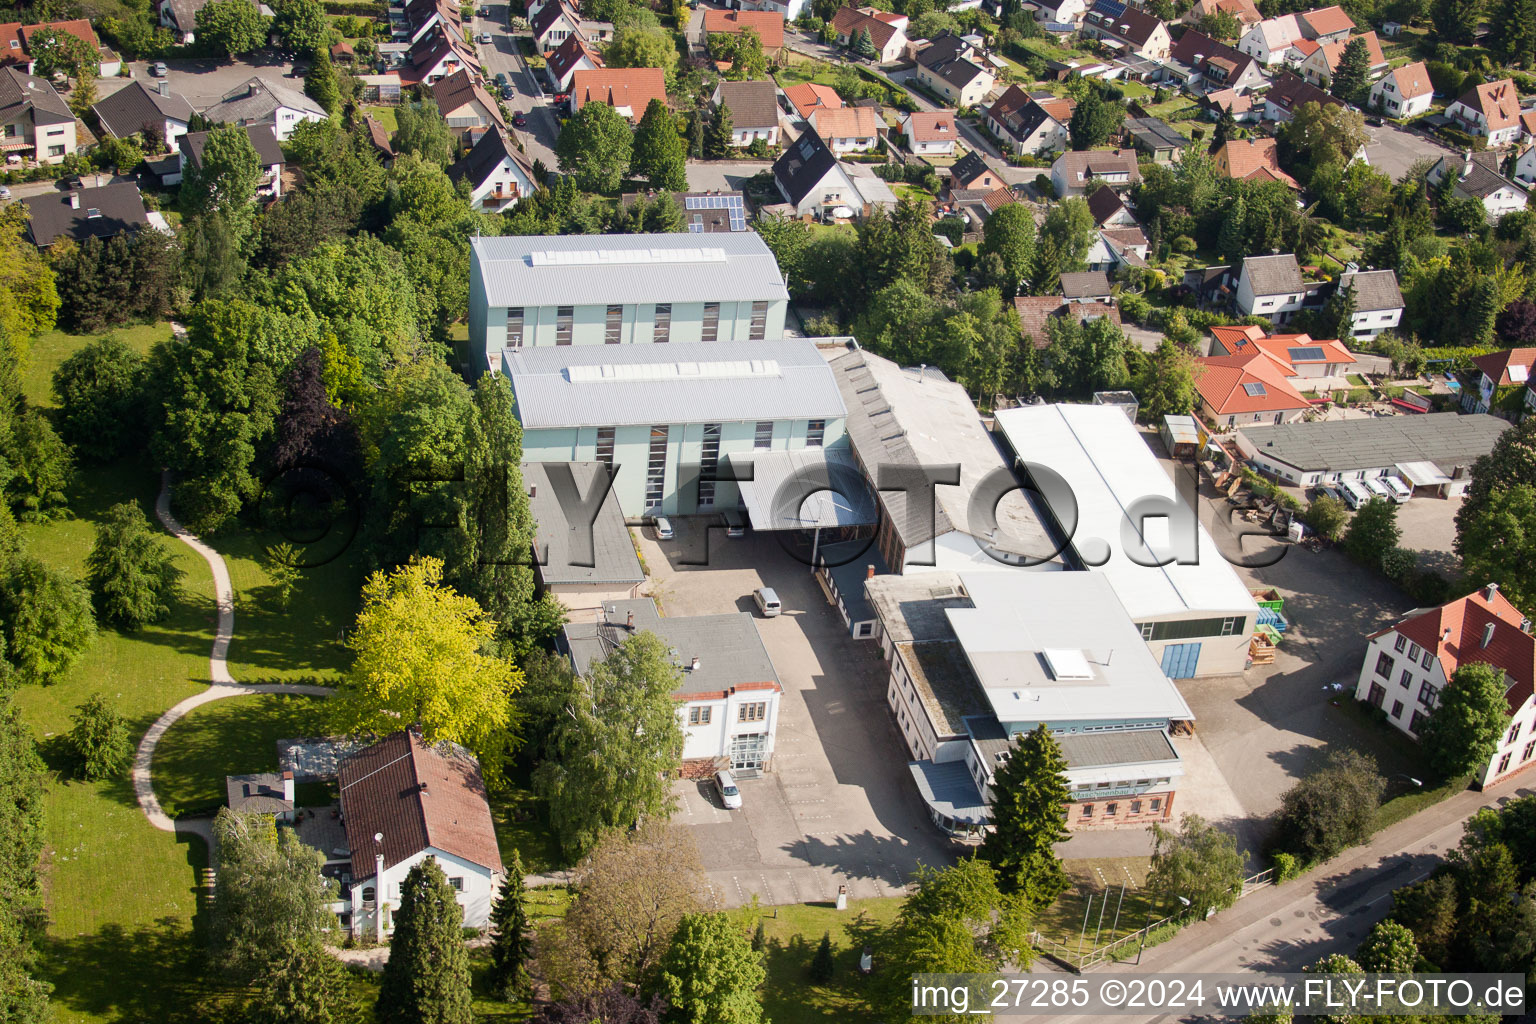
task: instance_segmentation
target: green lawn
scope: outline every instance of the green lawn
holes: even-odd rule
[[[869,935],[892,924],[902,903],[898,898],[851,900],[847,911],[839,911],[830,903],[802,904],[740,911],[745,928],[755,928],[757,919],[763,920],[767,942],[766,962],[767,979],[763,992],[765,1016],[776,1024],[813,1024],[869,1019],[865,993],[866,979],[858,972],[858,960]],[[807,976],[809,967],[823,933],[830,933],[836,961],[834,979],[827,985],[812,984]]]
[[[323,698],[280,694],[259,694],[232,698],[199,707],[169,728],[156,749],[154,764],[155,792],[166,812],[173,816],[212,813],[226,801],[225,776],[277,770],[276,740],[325,734]]]
[[[395,108],[393,105],[370,105],[363,108],[364,112],[378,121],[385,130],[391,134],[396,131],[398,126]]]
[[[168,323],[137,325],[106,332],[101,335],[76,335],[57,330],[42,334],[32,341],[26,368],[22,382],[24,394],[31,404],[41,406],[52,406],[51,382],[53,373],[63,360],[97,337],[109,334],[115,335],[136,351],[146,354],[154,343],[171,338],[171,329]]]

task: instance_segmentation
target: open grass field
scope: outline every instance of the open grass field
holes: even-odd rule
[[[33,406],[50,407],[54,404],[51,392],[52,375],[61,362],[99,336],[70,334],[59,329],[40,335],[31,342],[27,364],[22,380],[23,394]],[[144,354],[157,342],[170,339],[172,333],[169,323],[138,325],[105,332],[116,336],[137,352]]]
[[[398,124],[394,105],[381,104],[363,106],[364,113],[372,117],[382,125],[391,134],[397,129]]]
[[[813,1024],[868,1019],[865,991],[867,980],[858,970],[858,962],[868,935],[893,923],[902,903],[899,898],[851,900],[846,911],[839,912],[832,903],[803,904],[741,911],[747,929],[755,929],[757,916],[765,925],[767,981],[763,989],[765,1016],[776,1024]],[[808,968],[824,933],[830,933],[836,964],[833,980],[825,986],[810,983]]]

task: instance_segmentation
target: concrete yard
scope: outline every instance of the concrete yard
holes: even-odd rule
[[[1416,163],[1422,160],[1435,160],[1454,151],[1425,134],[1386,123],[1381,126],[1367,126],[1366,130],[1370,139],[1366,147],[1366,155],[1372,167],[1397,181]]]

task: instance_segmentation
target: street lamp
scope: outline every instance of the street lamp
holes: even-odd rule
[[[1388,776],[1388,781],[1394,779],[1401,778],[1411,783],[1414,788],[1422,788],[1424,784],[1420,779],[1401,773],[1395,773]]]

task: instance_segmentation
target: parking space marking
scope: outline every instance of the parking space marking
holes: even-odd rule
[[[763,886],[762,895],[766,903],[772,904],[773,900],[772,895],[772,890],[767,879],[766,875],[758,874]]]
[[[796,881],[793,873],[787,871],[786,875],[795,903],[805,902],[803,901],[800,889]]]

